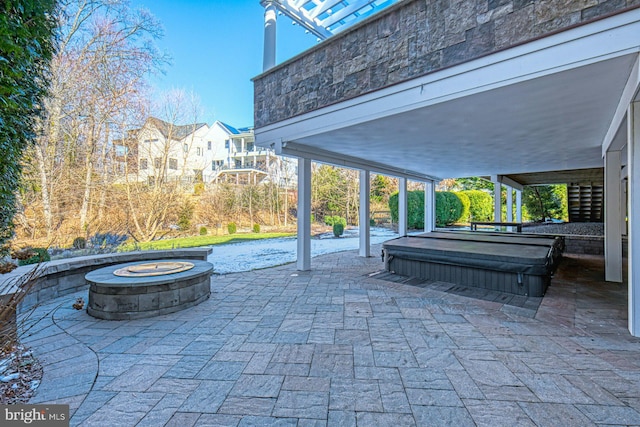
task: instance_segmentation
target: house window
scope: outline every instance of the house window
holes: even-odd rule
[[[154,158],[154,168],[156,169],[160,169],[162,164],[162,159],[158,157]]]
[[[253,151],[254,149],[254,143],[250,142],[249,141],[246,145],[246,151]]]
[[[188,144],[184,144],[183,146],[183,150],[186,154],[189,150],[189,148]]]
[[[177,170],[178,166],[177,168],[178,164],[177,159],[173,158],[170,158],[169,161],[169,169],[172,170]]]
[[[156,139],[145,139],[143,142],[147,143],[156,142],[158,141],[157,137]]]
[[[202,156],[202,149],[201,147],[197,147],[197,154],[198,156]]]
[[[242,164],[241,160],[235,160],[235,168],[242,168]]]
[[[155,176],[149,176],[148,179],[148,185],[152,186],[155,185]]]
[[[213,142],[209,141],[207,143],[207,150],[211,150],[212,148],[212,143]]]
[[[225,140],[225,149],[229,149],[230,143],[230,141],[229,140]]]
[[[142,170],[146,170],[148,167],[148,159],[144,158],[139,160],[139,169]]]

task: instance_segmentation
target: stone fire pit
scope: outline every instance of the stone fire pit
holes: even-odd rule
[[[198,304],[210,297],[210,277],[213,272],[213,265],[209,262],[193,260],[154,260],[149,261],[120,264],[102,268],[86,274],[85,278],[89,286],[89,301],[87,309],[88,314],[101,319],[114,320],[129,320],[150,317],[178,311]]]

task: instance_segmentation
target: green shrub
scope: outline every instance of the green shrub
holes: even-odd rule
[[[85,249],[87,241],[86,240],[84,237],[76,237],[73,241],[72,245],[73,249]]]
[[[370,218],[369,225],[371,226],[375,226],[376,224],[376,222],[374,218]]]
[[[446,225],[450,225],[463,219],[465,215],[465,206],[471,206],[469,198],[464,195],[459,196],[458,193],[448,192],[436,192],[436,225],[441,227]],[[419,229],[424,228],[424,191],[420,190],[416,190],[407,192],[408,215],[407,222],[407,227],[411,229]],[[393,223],[398,223],[398,194],[397,192],[390,196],[389,203]]]
[[[235,234],[237,230],[237,228],[236,224],[232,222],[227,225],[228,234]]]
[[[470,201],[469,212],[469,221],[490,221],[493,217],[493,199],[491,195],[485,191],[475,190],[466,190],[459,193],[466,195]]]
[[[18,264],[22,266],[23,265],[36,264],[42,262],[50,261],[50,256],[46,248],[33,248],[30,250],[36,254],[24,260],[19,260]]]
[[[202,236],[207,235],[208,233],[208,231],[206,227],[205,226],[201,226],[199,230],[199,234]]]
[[[333,226],[334,224],[339,223],[343,225],[344,226],[346,226],[346,219],[342,217],[335,215],[337,216],[325,216],[324,219],[325,224],[329,226]]]
[[[452,224],[459,220],[463,212],[463,204],[459,197],[454,192],[436,192],[436,225],[441,227]]]
[[[407,218],[407,227],[411,229],[419,229],[424,228],[424,191],[418,190],[413,191],[408,191],[407,196],[408,211]],[[398,223],[398,191],[390,196],[389,201],[389,207],[391,212],[392,222]]]
[[[460,200],[462,204],[462,212],[460,216],[456,221],[457,222],[467,222],[469,221],[470,209],[470,200],[468,196],[462,192],[455,192],[456,195]]]
[[[343,235],[344,231],[344,226],[341,222],[337,222],[333,224],[333,233],[335,237],[339,237]]]
[[[256,224],[253,225],[253,232],[256,233],[260,233],[260,225],[256,223]]]

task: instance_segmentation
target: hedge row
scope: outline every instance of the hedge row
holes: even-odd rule
[[[440,227],[453,224],[457,222],[480,221],[490,221],[493,215],[493,203],[492,196],[485,192],[477,190],[468,190],[459,192],[436,192],[436,225]],[[417,229],[424,228],[424,191],[417,190],[407,192],[408,212],[408,220],[407,224],[408,228]],[[389,205],[393,222],[398,222],[398,193],[396,192],[390,196]]]

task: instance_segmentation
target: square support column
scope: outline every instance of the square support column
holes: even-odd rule
[[[429,232],[435,230],[435,185],[433,181],[425,181],[424,210],[424,231]]]
[[[517,189],[515,190],[516,196],[516,222],[521,223],[522,223],[522,191]]]
[[[311,159],[302,158],[298,158],[298,190],[297,235],[297,270],[305,271],[310,270],[311,252],[310,248],[311,234]]]
[[[513,222],[513,188],[506,186],[506,222]]]
[[[620,151],[610,151],[605,153],[605,205],[604,209],[605,215],[605,280],[613,282],[622,282],[622,242],[621,205],[621,155]]]
[[[628,322],[629,331],[635,336],[640,336],[640,263],[636,260],[640,255],[640,102],[631,103],[627,113],[628,135],[627,145],[628,161],[628,227]]]
[[[622,234],[624,236],[628,235],[627,223],[628,205],[627,186],[628,184],[626,176],[621,182],[621,210],[620,215],[621,213]]]
[[[359,255],[362,257],[370,257],[370,190],[370,172],[367,170],[361,170],[359,174],[359,243]]]
[[[407,192],[407,178],[398,178],[399,191],[398,206],[398,232],[400,236],[406,236],[407,234],[408,209]]]

